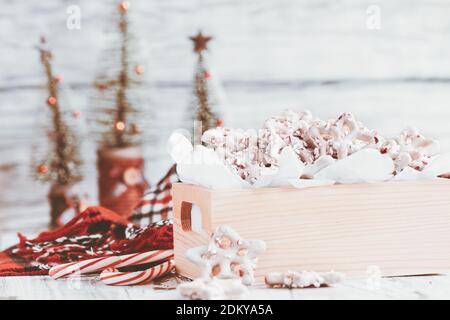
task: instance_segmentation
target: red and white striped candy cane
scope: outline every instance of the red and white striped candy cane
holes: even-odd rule
[[[49,274],[53,279],[57,279],[75,275],[94,273],[110,268],[118,268],[143,264],[151,263],[167,259],[173,257],[173,250],[156,250],[147,252],[118,256],[112,256],[96,258],[65,264],[55,266],[50,269]]]
[[[173,260],[170,260],[158,265],[147,269],[142,271],[130,272],[120,272],[115,269],[111,269],[103,271],[100,275],[100,281],[107,285],[123,286],[148,284],[153,280],[164,275],[169,273],[174,269],[175,265]]]

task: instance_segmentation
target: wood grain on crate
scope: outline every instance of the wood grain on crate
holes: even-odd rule
[[[275,188],[236,190],[209,190],[201,187],[177,183],[173,188],[175,244],[175,254],[178,271],[187,276],[197,276],[199,271],[185,258],[185,252],[189,248],[207,243],[208,237],[218,225],[229,224],[246,239],[261,239],[267,242],[267,252],[260,257],[256,274],[261,277],[268,272],[294,270],[341,271],[351,275],[363,275],[371,265],[376,265],[384,276],[414,275],[447,272],[450,268],[450,252],[447,247],[450,242],[450,181],[443,179],[432,181],[395,182],[317,187],[301,189],[281,189]],[[201,232],[189,231],[189,213],[182,209],[184,203],[193,203],[200,208],[203,228]]]

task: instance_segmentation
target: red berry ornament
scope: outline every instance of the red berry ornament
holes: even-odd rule
[[[48,96],[47,102],[49,106],[55,106],[57,102],[57,99],[55,97],[51,96],[49,98]]]
[[[48,167],[44,164],[40,164],[42,165],[39,165],[37,169],[40,174],[44,174],[48,172]]]
[[[218,118],[217,120],[216,118],[216,123],[215,123],[217,127],[221,127],[224,123],[223,119]]]

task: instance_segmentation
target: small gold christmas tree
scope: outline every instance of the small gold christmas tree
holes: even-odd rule
[[[101,75],[95,82],[96,89],[100,92],[100,96],[96,103],[96,111],[95,118],[102,128],[101,133],[100,145],[104,148],[120,148],[138,145],[141,132],[136,120],[138,111],[131,103],[129,91],[132,86],[138,84],[137,76],[142,75],[144,71],[142,66],[138,65],[133,65],[130,58],[130,51],[129,47],[131,39],[129,28],[128,12],[129,6],[129,2],[120,2],[118,6],[119,19],[118,26],[120,40],[120,44],[118,49],[119,59],[119,64],[117,72],[112,78]],[[116,67],[112,66],[107,69],[113,69]],[[115,51],[112,55],[116,55]]]
[[[38,48],[40,55],[40,60],[44,68],[47,81],[47,86],[48,95],[46,103],[50,112],[51,125],[48,128],[48,136],[51,146],[51,153],[49,157],[45,159],[39,159],[32,158],[32,175],[36,180],[50,183],[59,186],[70,186],[82,179],[80,168],[81,164],[79,153],[77,137],[67,124],[65,120],[67,113],[63,108],[60,102],[59,95],[59,85],[61,80],[60,76],[53,73],[51,62],[52,58],[51,50],[45,49],[45,38],[42,37]]]
[[[107,64],[95,82],[98,95],[94,101],[94,119],[97,125],[93,126],[99,139],[97,149],[98,191],[99,201],[101,205],[123,216],[128,216],[142,197],[148,185],[144,176],[144,167],[145,161],[142,148],[142,134],[139,124],[144,123],[147,117],[141,108],[134,107],[139,103],[134,103],[139,97],[137,90],[131,90],[139,83],[138,78],[144,71],[143,66],[132,63],[132,37],[129,30],[129,3],[122,1],[117,6],[118,21],[116,34],[119,39],[113,43],[113,48],[109,48],[107,53],[102,56],[102,62]]]
[[[38,181],[49,183],[50,187],[48,198],[50,206],[50,229],[60,225],[59,218],[68,207],[73,207],[77,212],[80,208],[75,203],[77,199],[68,197],[69,190],[74,184],[82,180],[81,167],[81,163],[77,137],[68,124],[67,119],[69,112],[63,108],[60,99],[60,88],[61,76],[53,74],[52,63],[52,55],[51,51],[45,48],[46,40],[42,37],[38,48],[40,55],[40,60],[44,68],[47,84],[48,97],[46,99],[47,108],[49,111],[49,125],[46,126],[50,149],[50,153],[46,154],[44,159],[37,159],[37,155],[33,151],[31,160],[32,170],[32,177]],[[78,117],[78,112],[73,112],[70,116]]]
[[[194,115],[194,120],[198,121],[201,125],[202,133],[211,128],[223,125],[223,121],[217,113],[213,111],[211,97],[208,82],[211,75],[210,74],[205,65],[203,52],[207,50],[207,43],[213,38],[210,36],[205,36],[200,32],[195,36],[190,37],[194,46],[193,50],[197,55],[197,64],[194,79],[194,85],[193,92],[195,97],[194,108],[195,108]]]

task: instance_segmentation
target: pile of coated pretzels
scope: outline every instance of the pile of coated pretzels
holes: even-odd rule
[[[260,130],[237,130],[221,127],[206,131],[202,137],[202,142],[208,147],[215,149],[232,171],[248,182],[254,183],[264,170],[268,171],[277,169],[279,157],[283,148],[290,146],[304,164],[309,165],[325,157],[331,157],[337,160],[342,159],[363,149],[369,148],[379,150],[381,154],[388,154],[394,162],[395,166],[394,176],[408,166],[420,171],[428,164],[430,159],[439,152],[439,143],[435,140],[423,137],[415,128],[408,127],[395,138],[387,138],[380,135],[375,131],[367,128],[350,113],[344,113],[335,119],[326,121],[316,118],[308,111],[296,112],[288,110],[284,114],[267,119]]]

